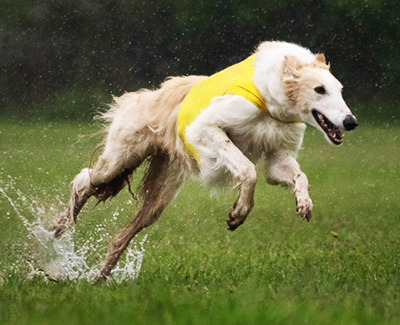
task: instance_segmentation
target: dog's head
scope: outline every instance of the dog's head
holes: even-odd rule
[[[343,140],[343,135],[340,129],[348,131],[352,130],[358,125],[355,117],[351,112],[342,97],[342,84],[329,72],[330,66],[326,64],[325,58],[323,54],[318,54],[313,62],[309,63],[303,63],[293,56],[285,56],[282,69],[282,80],[285,93],[289,104],[290,114],[302,121],[308,123],[321,131],[329,143],[336,145],[340,145]]]

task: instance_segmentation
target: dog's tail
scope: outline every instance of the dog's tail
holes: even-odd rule
[[[111,182],[107,183],[102,183],[100,186],[96,187],[95,192],[92,194],[97,198],[98,202],[96,203],[96,207],[100,203],[105,201],[110,198],[115,197],[127,184],[129,192],[134,200],[137,201],[137,196],[133,192],[130,184],[137,169],[131,170],[133,169],[125,169],[120,175],[114,178]]]

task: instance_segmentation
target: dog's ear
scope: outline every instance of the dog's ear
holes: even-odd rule
[[[283,64],[283,73],[285,76],[292,77],[298,77],[299,72],[303,67],[303,65],[296,57],[292,56],[285,56]]]
[[[327,64],[326,61],[325,55],[322,53],[318,54],[317,54],[315,58],[314,65],[315,67],[325,69],[330,70],[330,64]]]
[[[315,60],[324,64],[326,64],[326,59],[324,54],[322,53],[318,54],[317,54],[315,59],[317,59]]]

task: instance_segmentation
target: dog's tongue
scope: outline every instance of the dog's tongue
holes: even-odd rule
[[[320,123],[320,124],[324,131],[328,136],[331,140],[333,142],[336,144],[341,144],[344,136],[337,126],[335,125],[327,118],[321,113],[317,112],[318,119]]]
[[[328,135],[332,138],[338,141],[338,142],[342,142],[344,134],[343,136],[342,132],[339,129],[339,128],[334,125],[331,126],[328,131]]]

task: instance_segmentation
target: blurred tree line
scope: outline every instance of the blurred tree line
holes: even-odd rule
[[[103,100],[110,101],[110,93],[117,95],[144,87],[155,87],[169,75],[211,74],[246,57],[262,40],[282,40],[291,41],[310,48],[313,52],[324,52],[328,60],[332,62],[332,71],[344,85],[347,98],[356,101],[384,100],[395,111],[398,98],[397,87],[400,83],[400,7],[397,1],[361,0],[309,0],[303,1],[281,0],[258,1],[244,0],[82,0],[78,1],[62,0],[0,0],[0,88],[1,96],[0,109],[3,114],[18,111],[25,113],[36,107],[46,107],[50,113],[57,106],[63,106],[61,114],[72,116],[68,110],[81,112],[75,116],[85,116],[92,106]]]

